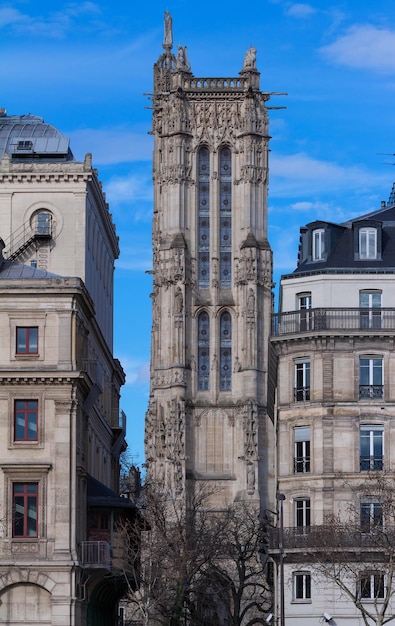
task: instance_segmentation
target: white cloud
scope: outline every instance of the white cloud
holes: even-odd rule
[[[97,15],[101,12],[99,6],[91,2],[88,1],[80,3],[70,3],[63,6],[61,11],[51,12],[44,16],[33,16],[10,7],[6,7],[0,8],[0,28],[7,27],[12,27],[17,34],[28,34],[36,37],[63,38],[76,24],[80,25],[79,19],[84,16],[83,24],[86,26],[86,16],[91,15]]]
[[[70,133],[65,133],[70,137],[72,150],[78,159],[82,159],[87,151],[92,152],[94,165],[109,165],[123,162],[146,161],[151,161],[152,155],[152,139],[147,133],[140,134],[121,127],[116,128],[102,129],[86,129],[76,130]]]
[[[151,179],[139,173],[135,174],[129,174],[123,177],[119,176],[112,177],[106,184],[106,194],[111,204],[120,204],[138,201],[142,201],[146,202],[153,201],[153,193]],[[145,219],[146,210],[141,213],[138,213],[134,216],[139,219]]]
[[[10,7],[2,7],[0,10],[0,28],[23,23],[29,20],[28,16],[25,15],[18,10]]]
[[[129,356],[125,355],[119,357],[126,375],[126,385],[144,385],[149,383],[150,375],[150,364],[149,360],[134,359]]]
[[[342,166],[332,162],[315,159],[304,153],[298,153],[293,155],[271,156],[270,184],[271,196],[278,197],[306,196],[306,191],[311,196],[317,193],[323,194],[328,192],[335,193],[342,190],[356,189],[362,191],[377,189],[381,181],[387,185],[388,177],[371,173],[361,166]]]
[[[296,3],[292,4],[287,8],[286,15],[297,18],[298,19],[302,19],[316,13],[316,9],[314,9],[311,5],[304,3]]]
[[[129,271],[149,271],[152,267],[152,251],[151,247],[126,247],[121,244],[121,253],[120,257],[116,262],[116,268]]]
[[[391,73],[395,72],[395,31],[384,28],[380,28],[369,24],[363,25],[356,25],[349,29],[346,33],[331,44],[320,48],[320,52],[330,61],[342,65],[353,68],[368,69],[384,73]]]

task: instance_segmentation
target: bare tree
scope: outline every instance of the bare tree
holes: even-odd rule
[[[222,543],[220,558],[212,561],[203,581],[201,590],[197,595],[198,600],[203,608],[211,605],[214,612],[219,610],[226,620],[226,624],[233,626],[252,626],[258,624],[266,624],[266,618],[272,605],[272,595],[266,577],[267,561],[264,548],[265,544],[263,540],[264,529],[256,508],[244,502],[240,502],[232,505],[226,512],[226,527],[221,539]],[[221,623],[216,615],[209,615],[208,626],[214,623]]]
[[[341,593],[353,603],[360,613],[365,626],[381,626],[395,619],[393,603],[395,592],[394,582],[395,566],[395,487],[394,474],[390,472],[368,472],[357,483],[344,480],[345,486],[355,496],[347,511],[348,521],[344,522],[344,514],[328,519],[324,526],[312,526],[305,540],[305,544],[314,569],[321,580],[331,581],[340,589]]]
[[[196,483],[189,488],[183,498],[152,484],[144,487],[143,512],[146,525],[142,535],[141,566],[135,542],[142,528],[126,526],[117,530],[124,538],[124,558],[123,573],[128,582],[128,602],[133,619],[144,626],[155,625],[177,626],[186,623],[196,626],[209,626],[224,623],[247,626],[254,624],[264,624],[265,611],[270,608],[270,601],[263,574],[263,567],[260,555],[260,525],[257,513],[244,504],[234,505],[218,512],[210,507],[214,490],[206,483]]]

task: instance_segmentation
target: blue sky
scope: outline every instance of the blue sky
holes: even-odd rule
[[[151,278],[145,272],[151,268],[151,215],[152,211],[150,115],[148,94],[152,88],[152,66],[162,52],[164,9],[172,13],[174,45],[187,45],[194,76],[238,76],[248,46],[256,46],[262,91],[287,92],[288,96],[273,97],[269,104],[283,108],[270,112],[271,148],[269,202],[269,237],[274,253],[275,280],[295,267],[300,226],[318,218],[340,221],[378,209],[382,200],[387,200],[395,177],[395,157],[378,155],[395,151],[395,117],[393,113],[395,89],[395,6],[392,0],[353,0],[298,2],[282,0],[251,0],[246,6],[232,0],[217,0],[208,5],[188,0],[117,1],[78,2],[14,0],[0,4],[0,34],[2,61],[0,67],[0,105],[10,114],[38,114],[71,138],[73,152],[81,160],[86,152],[92,152],[120,235],[121,257],[117,263],[115,305],[115,355],[120,359],[128,376],[121,404],[128,417],[129,451],[136,463],[143,463],[144,415],[148,404],[151,307]]]

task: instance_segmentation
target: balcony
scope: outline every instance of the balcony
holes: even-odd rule
[[[111,561],[110,546],[108,542],[104,541],[83,541],[81,544],[81,561],[83,566],[87,568],[99,568],[110,569],[111,565]]]
[[[350,551],[356,550],[381,551],[389,548],[393,553],[395,542],[395,527],[389,527],[377,526],[366,532],[359,526],[342,526],[336,523],[319,526],[304,526],[287,528],[283,528],[283,547],[285,551],[303,551],[310,550],[337,551],[341,552],[346,549]],[[269,553],[275,554],[280,551],[280,528],[270,528],[268,540]]]
[[[382,471],[384,466],[384,459],[382,455],[373,456],[365,455],[360,455],[360,471]]]
[[[347,332],[357,334],[366,333],[385,334],[395,331],[395,308],[317,308],[315,309],[306,309],[275,314],[272,317],[272,328],[271,333],[272,337],[278,337],[297,334],[317,335],[342,333]]]

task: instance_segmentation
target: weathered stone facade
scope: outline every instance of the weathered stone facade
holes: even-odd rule
[[[154,66],[153,119],[152,131],[155,139],[153,171],[154,187],[153,250],[153,310],[150,402],[146,422],[146,455],[149,474],[182,493],[186,481],[210,480],[221,486],[219,501],[228,502],[241,498],[264,502],[267,498],[268,461],[268,418],[266,408],[267,370],[267,343],[272,303],[272,254],[267,238],[268,119],[266,104],[271,94],[260,91],[254,48],[247,52],[242,70],[236,78],[195,78],[191,71],[186,48],[179,46],[177,58],[172,52],[172,45],[165,41],[164,52]]]
[[[68,147],[68,141],[55,129],[34,116],[8,117],[2,110],[0,136],[0,232],[5,241],[4,256],[0,256],[0,409],[1,415],[0,510],[1,530],[0,573],[0,622],[17,626],[39,624],[58,626],[110,624],[116,620],[117,591],[111,582],[110,527],[110,510],[117,511],[116,493],[119,486],[119,455],[125,447],[125,416],[120,414],[119,401],[124,375],[121,365],[112,355],[113,265],[119,251],[115,229],[89,155],[82,164],[75,161]],[[97,497],[97,489],[116,497],[110,506]]]

